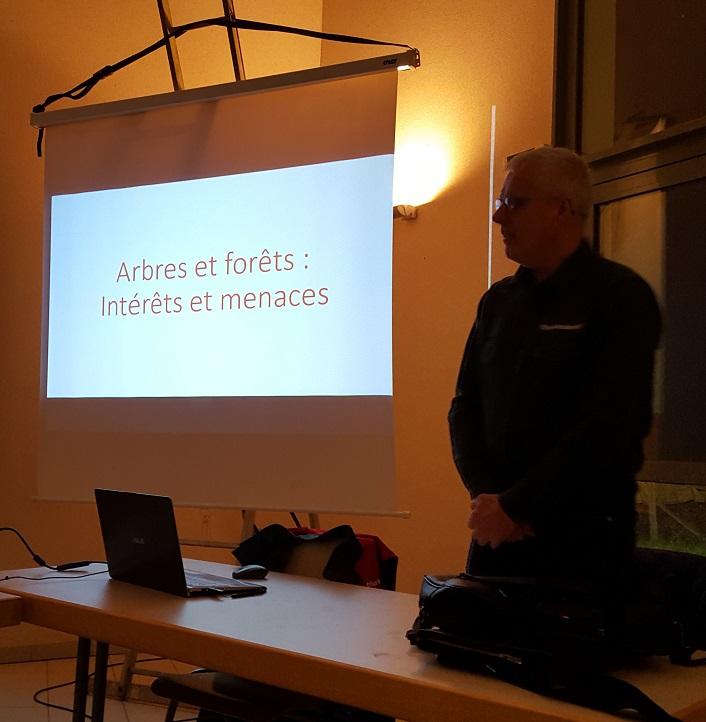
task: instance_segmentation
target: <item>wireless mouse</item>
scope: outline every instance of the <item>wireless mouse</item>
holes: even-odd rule
[[[235,579],[243,580],[250,579],[264,579],[267,575],[268,571],[266,567],[256,564],[248,564],[250,565],[245,565],[235,568],[231,575]]]

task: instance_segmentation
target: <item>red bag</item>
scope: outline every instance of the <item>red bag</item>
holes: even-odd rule
[[[398,558],[377,536],[363,533],[356,533],[355,536],[361,547],[361,554],[354,566],[354,571],[358,578],[358,584],[374,588],[380,588],[394,591],[396,584],[396,575],[398,563]],[[325,533],[325,531],[308,527],[296,527],[287,530],[298,537],[305,536],[315,537]]]
[[[360,583],[366,586],[391,590],[395,590],[398,558],[377,536],[358,533],[356,537],[362,546],[362,554],[354,569],[360,578]]]
[[[377,536],[366,534],[355,534],[350,526],[342,525],[326,531],[306,527],[286,528],[278,524],[273,524],[264,528],[248,539],[244,540],[233,553],[241,564],[261,564],[273,571],[292,571],[290,560],[295,548],[305,544],[319,545],[325,543],[334,545],[324,561],[322,576],[331,580],[391,590],[395,589],[398,558]]]

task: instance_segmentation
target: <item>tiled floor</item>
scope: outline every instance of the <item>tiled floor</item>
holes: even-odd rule
[[[13,664],[0,664],[0,722],[71,722],[71,712],[47,708],[33,701],[32,696],[36,691],[45,687],[74,680],[75,659],[67,659]],[[122,702],[110,699],[106,703],[105,722],[163,722],[166,707],[132,702]],[[44,693],[40,699],[66,707],[71,707],[73,702],[73,684]],[[139,663],[140,667],[172,672],[186,671],[192,668],[167,660],[157,662]],[[111,656],[111,663],[118,663],[109,669],[109,679],[119,680],[122,656]],[[181,708],[177,714],[177,720],[194,719],[195,713],[187,708]],[[152,679],[140,676],[136,681],[148,685]],[[91,700],[89,696],[89,712]]]

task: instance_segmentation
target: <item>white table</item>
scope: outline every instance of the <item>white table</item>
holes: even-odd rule
[[[558,719],[573,722],[616,721],[610,715],[545,698],[494,679],[440,666],[433,656],[411,647],[403,636],[417,614],[417,596],[273,573],[267,577],[268,594],[246,598],[182,598],[109,580],[106,574],[78,579],[79,571],[65,580],[41,579],[56,574],[35,568],[0,573],[0,577],[11,575],[31,576],[39,581],[11,580],[0,582],[0,591],[21,597],[22,621],[75,634],[80,638],[77,669],[80,686],[82,666],[88,664],[87,647],[89,640],[99,641],[94,715],[101,719],[101,668],[106,664],[108,643],[203,666],[415,722],[550,722]],[[706,722],[706,668],[687,669],[672,667],[666,662],[650,662],[645,668],[621,676],[634,682],[668,711],[690,722]],[[231,566],[188,560],[187,567],[229,576]],[[76,703],[85,703],[85,689],[78,689]],[[104,568],[92,565],[90,572]]]
[[[8,594],[0,593],[0,627],[15,625],[21,623],[21,609],[22,603],[20,598],[16,596]]]

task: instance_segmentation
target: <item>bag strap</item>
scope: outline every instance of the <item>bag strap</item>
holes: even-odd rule
[[[646,722],[681,722],[678,718],[671,715],[634,684],[608,674],[592,671],[586,668],[567,677],[562,674],[562,679],[546,677],[537,669],[526,669],[522,665],[507,664],[493,666],[496,676],[501,679],[539,694],[586,707],[614,714],[630,710],[637,712],[640,719]]]
[[[549,696],[583,706],[615,714],[627,710],[633,710],[639,714],[640,718],[648,722],[681,722],[670,714],[636,686],[624,680],[608,675],[597,675],[588,677],[566,685],[556,685],[544,690],[538,689],[533,690]]]
[[[681,722],[633,684],[613,676],[591,669],[590,663],[570,671],[566,666],[556,669],[556,659],[550,654],[537,654],[531,658],[509,654],[480,647],[474,648],[462,643],[455,650],[447,647],[441,651],[436,643],[441,639],[448,643],[448,635],[437,630],[424,630],[415,623],[415,627],[407,632],[407,638],[421,649],[436,652],[441,663],[485,673],[490,673],[498,679],[541,695],[614,714],[633,709],[644,722]]]

